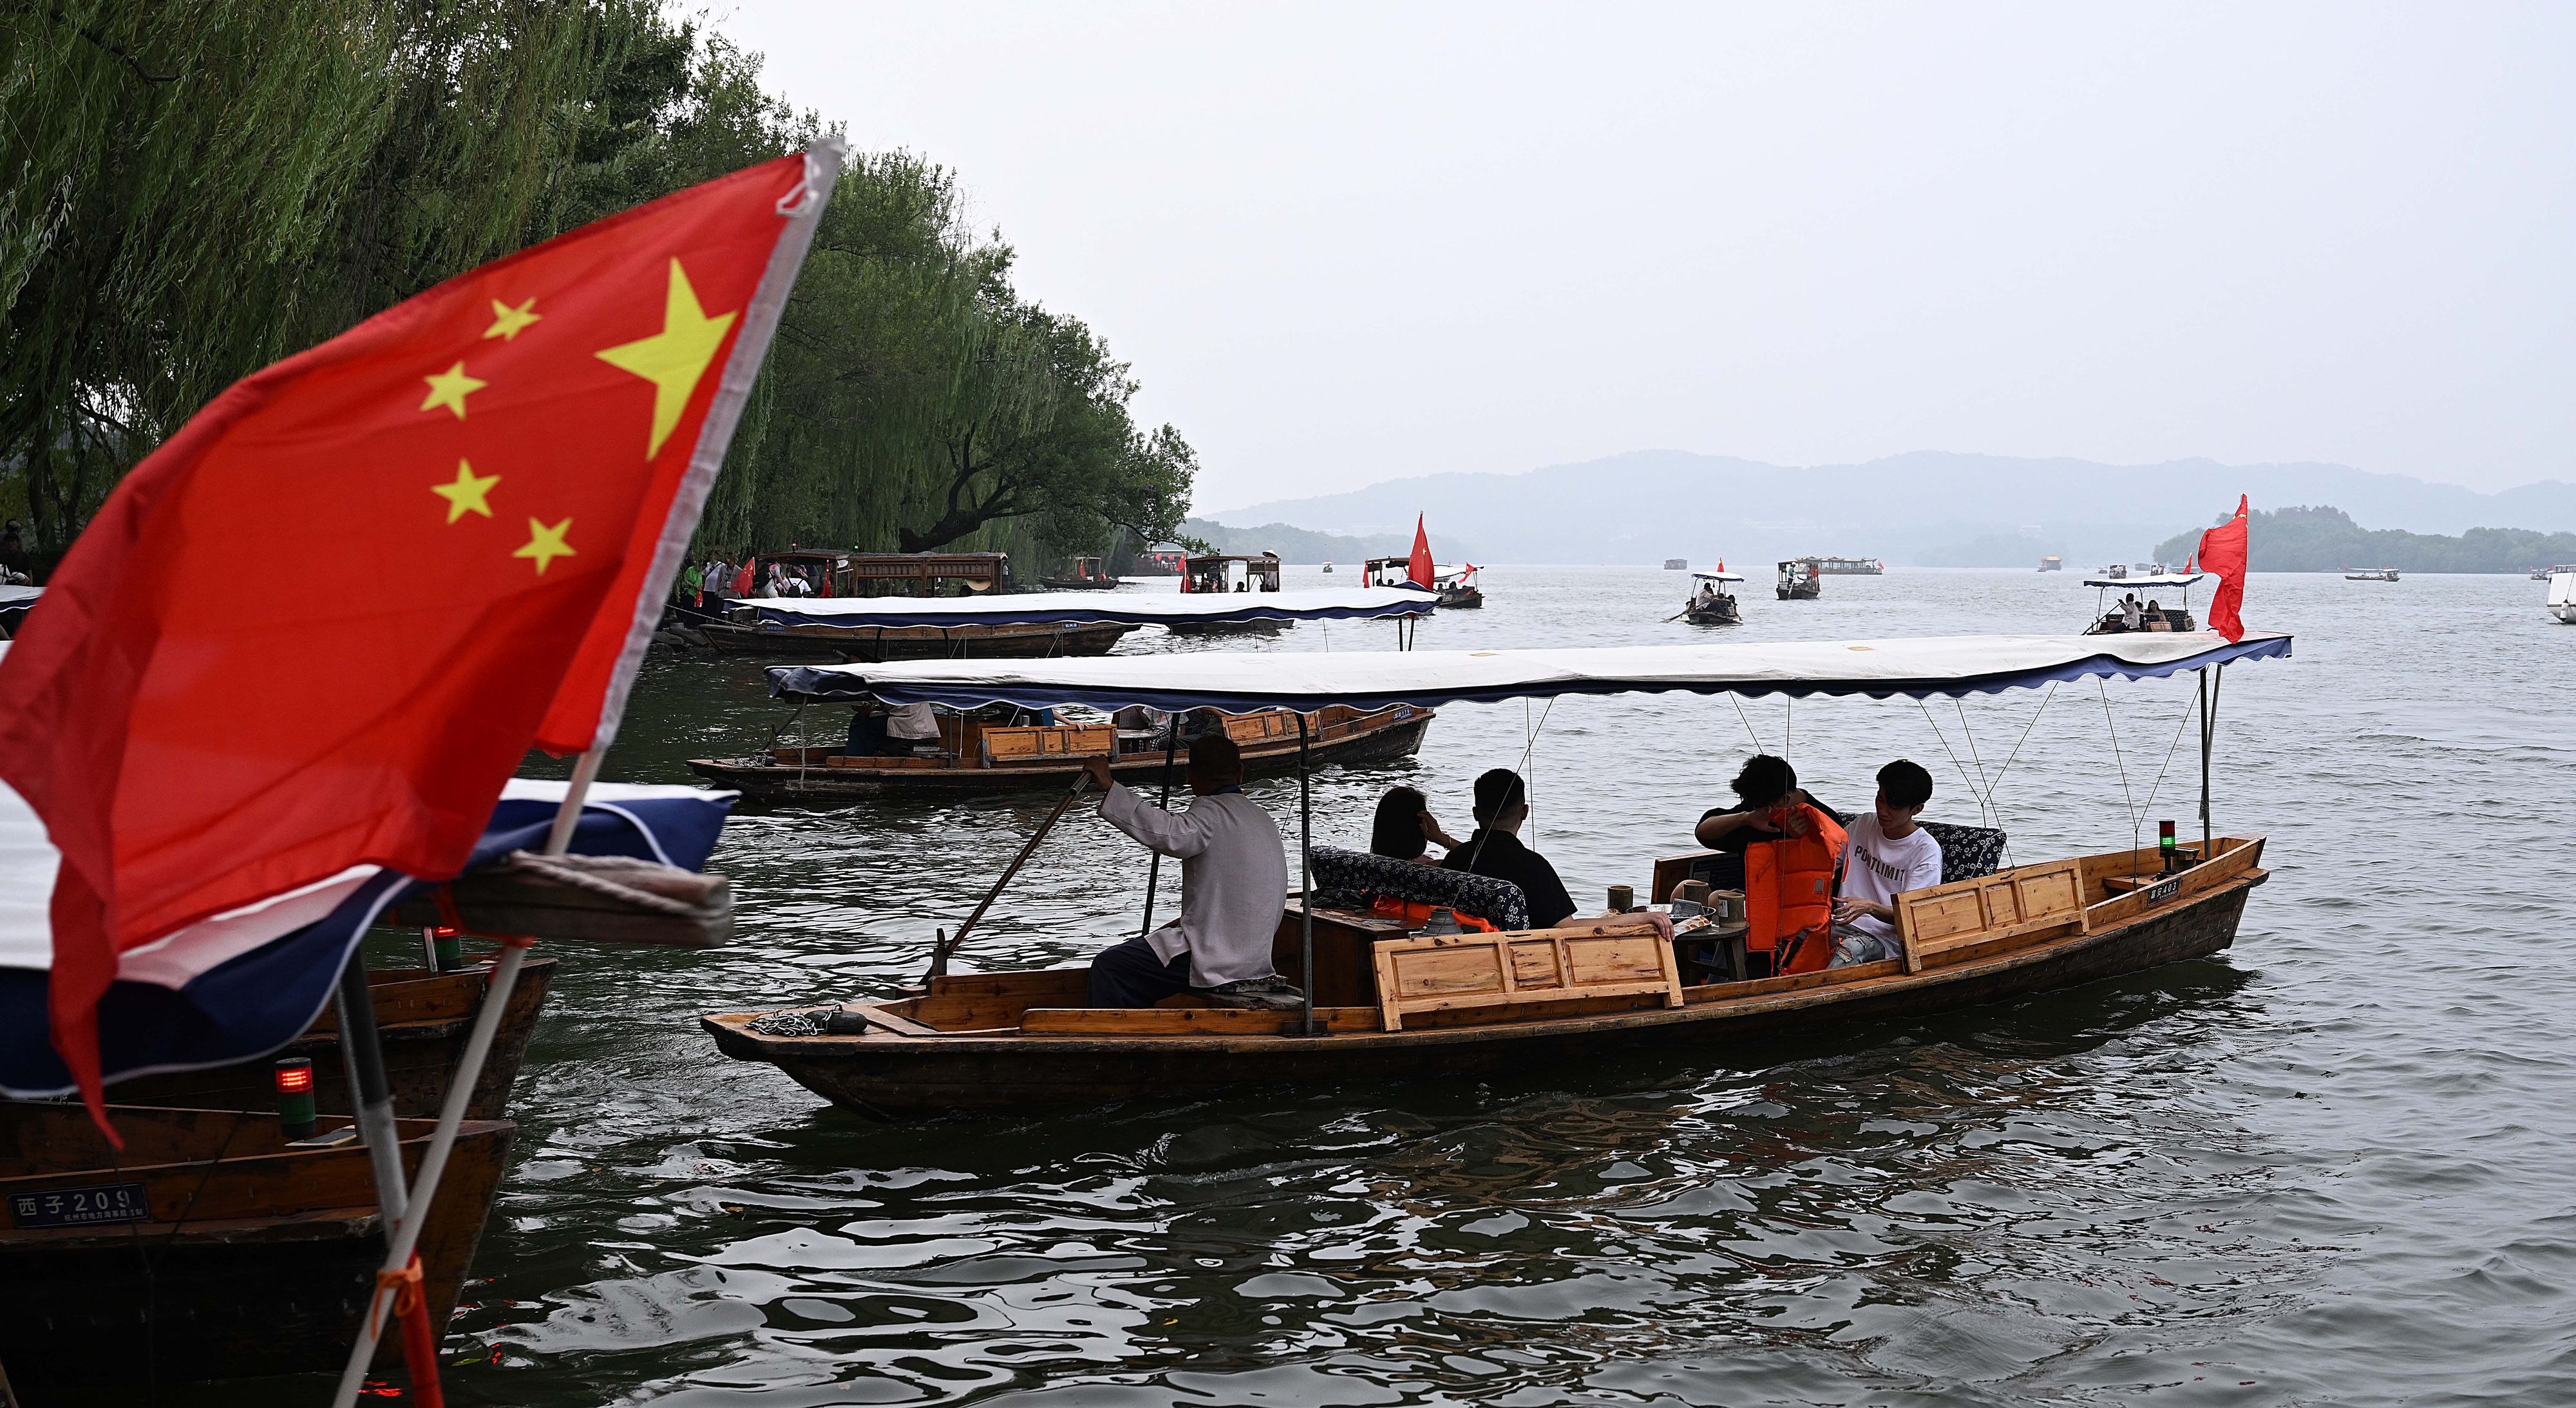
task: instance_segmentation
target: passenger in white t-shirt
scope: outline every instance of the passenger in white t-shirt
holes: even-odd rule
[[[1891,902],[1896,895],[1940,884],[1943,862],[1937,842],[1915,822],[1933,792],[1932,777],[1922,766],[1900,758],[1879,770],[1874,810],[1851,819],[1843,855],[1841,892],[1833,904],[1837,945],[1828,967],[1840,967],[1897,957],[1900,951]]]

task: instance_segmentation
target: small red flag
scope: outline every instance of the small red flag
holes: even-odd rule
[[[1422,517],[1418,513],[1416,537],[1409,558],[1407,578],[1409,583],[1427,590],[1434,587],[1434,566]]]
[[[228,388],[125,477],[72,548],[0,666],[0,774],[43,818],[61,857],[52,900],[51,1037],[96,1115],[102,1110],[95,1007],[127,953],[197,921],[372,863],[427,881],[455,876],[529,746],[564,755],[607,743],[839,166],[834,143],[686,190],[464,274]],[[289,564],[301,586],[210,592],[251,564]]]
[[[732,587],[734,594],[738,597],[748,597],[751,593],[756,581],[755,569],[757,557],[749,557],[734,577]]]
[[[2244,630],[2240,614],[2248,556],[2248,497],[2240,495],[2240,505],[2228,523],[2203,532],[2194,555],[2204,570],[2218,577],[2219,583],[2211,598],[2208,626],[2232,643],[2241,640]]]

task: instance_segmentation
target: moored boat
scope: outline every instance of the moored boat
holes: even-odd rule
[[[1077,557],[1068,560],[1064,571],[1041,577],[1041,584],[1051,590],[1101,590],[1114,589],[1120,585],[1119,579],[1107,571],[1104,559],[1099,557]]]
[[[1334,858],[1307,845],[1304,883],[1284,898],[1273,963],[1304,988],[1304,1011],[1242,1010],[1188,993],[1149,1010],[1086,1007],[1084,969],[941,977],[921,997],[765,1013],[709,1013],[701,1024],[728,1056],[772,1063],[826,1098],[876,1113],[905,1115],[1210,1092],[1249,1081],[1403,1079],[1535,1068],[1648,1042],[1756,1039],[1841,1021],[1917,1015],[2082,982],[2213,952],[2232,944],[2247,894],[2263,882],[2261,836],[2215,836],[2204,782],[2200,845],[2083,855],[1996,871],[2002,833],[1948,827],[1941,883],[1894,897],[1897,956],[1843,967],[1685,984],[1684,969],[1709,965],[1638,916],[1613,911],[1548,930],[1411,936],[1372,899],[1449,903],[1402,887],[1429,885],[1420,867],[1382,864],[1360,894],[1317,864]],[[2140,678],[2200,670],[2205,779],[2218,672],[2231,662],[2287,656],[2288,636],[2138,635],[2115,639],[2025,636],[1542,650],[1315,655],[1287,674],[1220,657],[1164,656],[1022,665],[956,663],[847,670],[878,698],[909,704],[1115,707],[1145,701],[1220,709],[1435,704],[1634,691],[1745,695],[1958,696],[2091,678]],[[1684,893],[1712,852],[1655,857],[1647,893],[1659,902]],[[1688,945],[1735,943],[1732,971],[1746,972],[1742,927],[1682,931]]]
[[[274,1111],[108,1107],[125,1151],[111,1150],[78,1103],[0,1102],[0,1204],[9,1214],[0,1232],[0,1361],[19,1390],[117,1392],[196,1381],[336,1370],[346,1359],[386,1247],[367,1149],[338,1117],[323,1117],[315,1140],[289,1144]],[[467,1121],[459,1131],[418,1245],[431,1324],[443,1325],[451,1312],[502,1177],[513,1126],[500,1121]],[[397,1128],[406,1176],[415,1175],[435,1122],[405,1119]],[[400,1361],[390,1341],[377,1352],[379,1367]]]
[[[1115,721],[1087,724],[1009,725],[964,712],[941,715],[939,745],[911,756],[857,755],[844,746],[772,748],[765,756],[689,759],[692,772],[763,804],[831,805],[889,794],[956,795],[1064,788],[1090,758],[1107,756],[1120,779],[1138,785],[1164,776],[1168,725],[1120,728]],[[1356,765],[1397,761],[1417,753],[1435,711],[1400,705],[1373,711],[1331,707],[1309,713],[1309,745],[1314,764]],[[1248,775],[1274,775],[1297,767],[1300,739],[1294,712],[1273,710],[1209,721],[1238,742]]]
[[[424,968],[369,970],[369,987],[394,1114],[408,1118],[434,1118],[445,1100],[488,981],[489,964],[479,963],[435,974]],[[469,1120],[504,1119],[508,1099],[549,988],[557,959],[535,956],[524,961],[465,1112]],[[252,1108],[272,1098],[274,1059],[265,1057],[229,1065],[137,1077],[114,1084],[110,1094],[123,1104],[211,1109]],[[312,1062],[316,1108],[328,1116],[353,1114],[335,1009],[326,1008],[310,1028],[272,1056],[307,1058]]]

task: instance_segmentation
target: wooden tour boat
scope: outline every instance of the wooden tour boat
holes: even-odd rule
[[[1007,726],[966,714],[946,714],[940,718],[942,737],[936,753],[928,756],[851,756],[840,746],[772,748],[764,757],[690,759],[690,770],[757,803],[830,805],[887,794],[957,794],[1065,787],[1090,757],[1108,756],[1119,779],[1136,785],[1163,776],[1168,736],[1163,728],[1121,728],[1112,723]],[[1333,706],[1309,714],[1311,762],[1348,765],[1391,762],[1415,755],[1436,713],[1401,705],[1373,711]],[[1300,735],[1294,712],[1275,710],[1223,718],[1221,726],[1241,747],[1248,775],[1272,775],[1296,768]]]
[[[1665,940],[1649,921],[1614,912],[1551,930],[1415,936],[1366,908],[1367,896],[1316,887],[1309,807],[1303,834],[1305,884],[1284,898],[1273,962],[1304,990],[1304,1010],[1246,1010],[1188,993],[1144,1011],[1085,1007],[1086,969],[936,977],[922,996],[840,1004],[836,1021],[786,1013],[710,1013],[701,1024],[727,1056],[775,1064],[818,1095],[871,1113],[909,1115],[1205,1093],[1248,1082],[1401,1079],[1537,1068],[1651,1041],[1749,1041],[1844,1021],[1911,1016],[2066,986],[2219,951],[2233,942],[2248,894],[2265,880],[2262,837],[2213,835],[2208,798],[2214,711],[2226,663],[2287,656],[2289,636],[2136,635],[2115,639],[2037,636],[1315,656],[1287,678],[1226,657],[1164,656],[1027,666],[897,666],[862,672],[866,687],[889,702],[1109,707],[1144,700],[1219,708],[1448,702],[1636,690],[1729,694],[1958,696],[2093,677],[2153,677],[2198,670],[2202,753],[2201,845],[2186,851],[2123,850],[2002,869],[1964,846],[1946,883],[1896,897],[1900,957],[1846,968],[1742,978],[1741,927]],[[1713,854],[1698,852],[1655,859],[1649,895],[1665,901]],[[1737,946],[1722,975],[1696,954],[1712,936]],[[1394,864],[1378,885],[1429,884]],[[1686,984],[1686,967],[1727,980]]]
[[[1101,590],[1114,589],[1120,585],[1119,579],[1107,571],[1105,559],[1098,557],[1077,557],[1068,560],[1065,571],[1041,577],[1041,584],[1051,590]]]
[[[1775,588],[1778,600],[1818,600],[1821,594],[1821,575],[1817,566],[1817,559],[1802,558],[1782,561],[1777,566]]]
[[[802,623],[794,624],[755,623],[756,603],[735,603],[734,619],[697,626],[712,647],[724,653],[786,659],[814,659],[868,663],[949,658],[1033,658],[1105,655],[1137,627],[1131,624],[1049,625],[988,624],[980,622],[902,627]]]
[[[405,1118],[434,1118],[445,1100],[488,981],[489,964],[478,963],[438,974],[423,968],[369,970],[368,978],[394,1113]],[[326,1007],[315,1023],[293,1042],[269,1056],[231,1065],[139,1077],[114,1084],[109,1094],[123,1104],[213,1109],[253,1108],[272,1100],[274,1058],[306,1057],[313,1063],[316,1106],[323,1114],[353,1115],[336,1011]],[[466,1109],[469,1120],[504,1119],[510,1094],[548,991],[557,959],[532,957],[525,961]]]
[[[2112,635],[2129,633],[2125,612],[2108,601],[2108,590],[2115,589],[2132,592],[2165,590],[2181,592],[2181,605],[2173,608],[2159,603],[2154,611],[2142,610],[2138,632],[2187,633],[2199,629],[2190,608],[2190,589],[2207,574],[2196,572],[2174,573],[2142,571],[2136,575],[2115,576],[2107,573],[2086,578],[2082,585],[2097,587],[2097,609],[2084,635]]]
[[[2160,880],[2155,850],[2121,851],[2007,870],[1902,896],[1904,958],[1810,973],[1684,987],[1673,949],[1649,926],[1606,918],[1572,929],[1407,939],[1402,924],[1364,913],[1320,908],[1313,911],[1317,1037],[1300,1036],[1301,1013],[1216,1008],[1186,996],[1149,1010],[1085,1008],[1086,968],[934,978],[927,997],[851,1005],[869,1024],[863,1035],[763,1036],[750,1028],[760,1013],[710,1014],[701,1023],[726,1055],[771,1064],[836,1104],[893,1116],[1200,1094],[1252,1082],[1420,1079],[1537,1069],[1654,1042],[1747,1043],[1843,1022],[1912,1017],[2073,985],[2216,952],[2232,944],[2248,894],[2266,879],[2260,836],[2217,840],[2213,861]],[[1300,973],[1302,896],[1290,896],[1275,948],[1282,972]],[[1692,856],[1658,859],[1656,897],[1663,900]]]
[[[1696,625],[1721,625],[1740,624],[1742,619],[1738,603],[1728,587],[1745,579],[1741,575],[1725,572],[1722,561],[1718,571],[1693,573],[1693,593],[1686,603],[1680,618]]]
[[[0,1361],[19,1390],[132,1390],[194,1381],[337,1370],[346,1359],[386,1249],[368,1151],[340,1117],[322,1117],[317,1139],[289,1145],[274,1111],[108,1107],[126,1149],[112,1151],[78,1103],[0,1102]],[[476,1119],[462,1124],[418,1246],[432,1324],[446,1323],[505,1169],[513,1125]],[[397,1129],[407,1178],[416,1173],[435,1121],[403,1120]],[[389,1340],[376,1355],[379,1369],[399,1363],[400,1348]]]

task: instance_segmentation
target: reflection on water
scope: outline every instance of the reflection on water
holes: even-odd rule
[[[522,1146],[449,1347],[458,1402],[507,1404],[1210,1403],[2356,1403],[2576,1401],[2568,1042],[2570,900],[2562,846],[2576,707],[2576,632],[2548,623],[2520,579],[2430,578],[2368,588],[2331,578],[2257,578],[2248,617],[2301,633],[2296,660],[2230,671],[2216,791],[2220,827],[2270,832],[2274,880],[2252,898],[2237,947],[2219,958],[1927,1020],[1830,1028],[1758,1053],[1647,1052],[1504,1081],[1250,1089],[1225,1098],[888,1127],[827,1107],[770,1068],[722,1060],[692,1015],[857,993],[917,975],[933,928],[954,925],[1053,800],[1049,795],[743,816],[717,858],[738,885],[742,938],[715,954],[571,951],[515,1101]],[[1537,838],[1579,896],[1647,878],[1760,735],[1837,806],[1865,806],[1874,769],[1897,752],[1936,768],[1935,818],[1976,819],[1965,776],[2009,768],[1996,802],[2020,860],[2114,847],[2197,804],[2184,681],[1933,704],[1628,697],[1444,709],[1418,761],[1317,777],[1318,839],[1356,841],[1379,789],[1401,776],[1460,831],[1472,774],[1529,753]],[[1824,602],[1782,605],[1748,592],[1739,640],[2075,629],[2094,594],[2037,574],[1951,572],[1829,579]],[[1131,930],[1142,902],[1143,853],[1081,817],[1050,839],[970,945],[968,969],[1068,964]],[[1488,568],[1489,607],[1425,625],[1424,648],[1708,639],[1709,629],[1667,624],[1682,578],[1650,570]],[[611,774],[681,782],[684,758],[755,746],[780,714],[742,662],[652,661]],[[1177,648],[1285,651],[1387,647],[1392,631],[1348,626]],[[1294,780],[1251,789],[1289,817]]]

